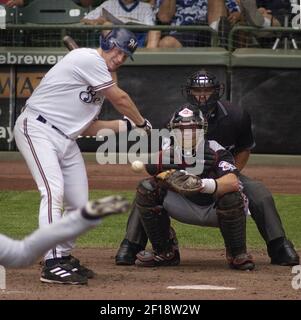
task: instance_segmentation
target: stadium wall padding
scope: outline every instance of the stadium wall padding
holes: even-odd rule
[[[257,145],[253,152],[257,153],[278,154],[301,154],[301,109],[300,105],[301,95],[301,54],[299,49],[289,53],[267,51],[237,50],[232,54],[222,49],[203,48],[202,50],[167,51],[161,53],[161,60],[159,52],[138,52],[134,62],[128,62],[119,70],[118,75],[119,86],[129,93],[139,108],[143,115],[151,121],[155,128],[162,128],[173,111],[186,101],[181,94],[181,86],[189,74],[204,67],[209,71],[215,73],[222,82],[226,83],[226,91],[225,98],[229,98],[232,102],[249,111],[253,120],[253,127]],[[22,63],[18,64],[6,48],[0,48],[0,150],[16,150],[15,142],[9,142],[9,131],[26,100],[37,85],[44,74],[56,62],[55,58],[65,55],[67,50],[51,51],[47,52],[44,47],[41,53],[47,55],[47,59],[34,60],[26,58],[26,54],[41,54],[33,48],[29,51],[24,50]],[[101,114],[102,119],[122,118],[107,101],[103,107]],[[95,151],[99,143],[91,139],[82,138],[77,141],[83,151]],[[4,59],[4,52],[10,61]],[[15,53],[21,55],[20,48]],[[31,62],[26,65],[24,61]]]

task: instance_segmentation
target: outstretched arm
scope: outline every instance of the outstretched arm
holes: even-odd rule
[[[140,126],[143,125],[143,124],[145,120],[140,113],[137,108],[135,104],[128,94],[117,86],[118,85],[114,85],[110,87],[102,90],[102,92],[106,98],[110,101],[117,111],[126,116],[133,121],[136,125]]]

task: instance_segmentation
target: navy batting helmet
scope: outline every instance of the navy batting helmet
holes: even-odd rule
[[[203,113],[206,116],[212,112],[215,108],[219,99],[223,96],[224,92],[224,85],[217,80],[216,76],[204,70],[202,70],[194,73],[187,78],[186,83],[182,88],[182,92],[183,96],[187,99],[187,101],[193,105],[198,107]],[[205,101],[198,98],[195,93],[192,93],[193,89],[199,89],[197,88],[212,89],[212,93],[210,94],[209,98],[205,98]]]
[[[121,50],[133,60],[132,56],[136,49],[138,44],[136,36],[130,31],[126,29],[120,28],[116,28],[118,29],[114,29],[108,33],[105,37],[101,37],[100,41],[100,45],[101,47],[104,51],[108,51],[114,48],[115,46]]]

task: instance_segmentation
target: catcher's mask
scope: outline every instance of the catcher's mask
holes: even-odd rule
[[[194,110],[190,109],[188,104],[188,106],[184,106],[178,111],[174,114],[172,118],[168,124],[168,129],[170,129],[171,133],[175,140],[176,145],[182,148],[183,155],[190,156],[194,155],[198,149],[204,142],[204,136],[207,131],[207,122],[204,118],[200,110]]]
[[[100,36],[100,44],[101,48],[105,51],[109,51],[115,47],[116,46],[117,47],[133,60],[133,55],[138,45],[137,39],[134,33],[126,29],[122,28],[116,28],[118,29],[114,29],[108,33],[105,37]]]
[[[188,102],[197,107],[201,110],[205,117],[206,117],[214,110],[217,105],[217,101],[223,96],[224,92],[224,84],[219,83],[216,76],[204,70],[198,71],[189,76],[186,81],[186,84],[182,86],[182,95],[186,98]]]

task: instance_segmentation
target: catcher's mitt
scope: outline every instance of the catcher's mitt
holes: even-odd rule
[[[190,174],[183,170],[169,170],[161,173],[156,176],[156,177],[165,187],[178,193],[184,195],[191,195],[199,193],[203,188],[202,179],[197,176]]]

